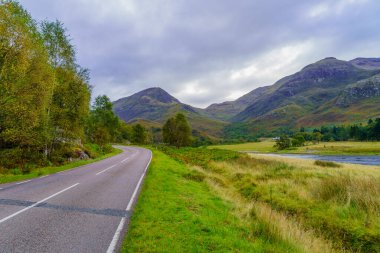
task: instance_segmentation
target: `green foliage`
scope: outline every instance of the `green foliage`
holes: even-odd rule
[[[147,140],[147,134],[145,129],[141,124],[137,124],[132,127],[132,142],[138,144],[146,144]]]
[[[315,165],[317,165],[323,167],[331,167],[335,168],[333,167],[337,168],[341,167],[341,165],[334,162],[329,161],[325,161],[317,160],[315,161]]]
[[[49,107],[47,113],[49,118],[48,125],[50,127],[49,136],[49,140],[46,145],[46,149],[50,146],[50,150],[45,150],[52,156],[57,156],[57,154],[52,154],[53,151],[57,151],[68,143],[75,144],[85,139],[84,133],[85,122],[89,114],[90,92],[89,79],[87,71],[81,68],[76,62],[76,53],[66,29],[61,22],[57,21],[53,22],[44,21],[41,25],[41,35],[44,45],[49,57],[49,62],[54,70],[55,80],[52,84],[53,88],[51,95]]]
[[[291,145],[294,147],[300,147],[304,145],[306,140],[305,139],[304,134],[300,133],[298,133],[294,136],[293,137],[291,141]]]
[[[17,1],[0,1],[0,102],[0,151],[5,160],[0,162],[4,167],[11,168],[19,166],[23,168],[33,164],[40,165],[50,162],[64,162],[67,149],[71,149],[78,145],[82,145],[85,138],[85,123],[89,115],[90,91],[88,71],[80,67],[76,62],[76,53],[66,29],[60,21],[36,23]],[[19,154],[17,159],[13,154]]]
[[[275,147],[279,150],[283,150],[287,149],[291,147],[291,140],[288,136],[284,135],[281,136],[281,137],[276,140],[276,142]]]
[[[300,128],[304,131],[294,135],[304,134],[305,140],[312,140],[318,144],[321,140],[326,142],[331,141],[346,141],[350,139],[358,141],[376,141],[380,140],[380,118],[378,118],[374,120],[370,119],[367,125],[360,124],[348,125],[335,126],[337,125],[325,126],[321,126],[319,129],[315,128],[312,134],[312,139],[308,136],[312,133],[310,132],[306,132],[304,128]]]
[[[54,81],[54,73],[48,62],[48,56],[44,48],[42,39],[37,29],[37,25],[27,12],[17,3],[11,1],[1,2],[0,9],[0,35],[1,39],[0,52],[0,65],[1,69],[0,82],[0,148],[8,148],[17,147],[24,148],[28,147],[41,148],[44,144],[46,138],[47,128],[47,117],[46,113],[48,106],[51,93],[53,88],[52,84]]]
[[[191,130],[190,126],[184,114],[180,113],[178,113],[175,117],[168,119],[163,128],[163,141],[168,144],[173,146],[180,147],[190,146],[192,141]]]
[[[75,51],[73,45],[71,45],[70,39],[67,34],[67,30],[65,29],[63,25],[60,21],[56,20],[55,22],[50,22],[46,21],[42,22],[41,27],[41,31],[45,46],[49,54],[50,61],[52,65],[56,68],[60,67],[67,68],[75,68]]]
[[[66,161],[65,165],[57,166],[51,166],[51,165],[40,167],[34,164],[29,164],[27,168],[28,172],[27,174],[22,168],[17,168],[6,170],[0,170],[0,184],[12,182],[25,180],[35,178],[43,175],[47,175],[70,169],[92,163],[118,154],[122,152],[122,150],[112,148],[105,153],[95,144],[86,144],[84,148],[86,153],[90,155],[93,159],[83,160],[77,160],[69,163]]]
[[[112,103],[108,97],[104,95],[96,97],[87,122],[87,135],[90,141],[95,143],[103,147],[108,143],[117,140],[120,135],[119,129],[120,123],[118,117],[114,113],[112,109]]]
[[[132,140],[133,132],[132,126],[127,124],[127,123],[121,120],[119,123],[119,127],[117,136],[116,141],[120,143],[127,140]]]

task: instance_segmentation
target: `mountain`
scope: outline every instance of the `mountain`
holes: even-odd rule
[[[285,109],[290,106],[306,112],[312,110],[325,103],[337,96],[346,85],[370,77],[375,72],[357,68],[349,62],[338,60],[334,58],[327,58],[307,66],[300,71],[290,76],[284,78],[275,83],[267,93],[263,95],[243,111],[234,117],[232,121],[244,121],[255,118],[260,117],[277,109],[283,108]]]
[[[162,89],[160,88],[150,88],[139,92],[131,96],[117,100],[114,104],[114,110],[117,115],[122,119],[128,122],[137,118],[154,121],[158,121],[162,120],[163,116],[169,113],[169,111],[175,108],[193,111],[191,107],[184,108],[180,101],[175,98]]]
[[[369,115],[363,112],[353,113],[353,108],[361,108],[362,103],[367,103],[367,107],[374,108],[375,111],[378,106],[375,102],[377,96],[376,87],[369,88],[368,82],[379,80],[373,76],[380,73],[380,68],[376,67],[378,60],[374,58],[370,59],[358,58],[352,61],[343,61],[330,57],[307,66],[297,73],[281,79],[273,85],[268,87],[265,92],[245,109],[233,117],[231,121],[240,128],[242,128],[242,121],[246,132],[257,132],[263,129],[267,131],[282,128],[293,128],[301,126],[318,126],[329,123],[358,122],[367,120]],[[339,101],[351,101],[346,107],[339,106]],[[380,111],[376,111],[371,116],[380,116]],[[330,110],[334,113],[325,113]],[[351,117],[348,115],[356,115]]]
[[[293,129],[301,126],[310,127],[318,127],[324,124],[334,124],[364,122],[370,118],[380,117],[380,58],[359,58],[349,61],[344,61],[329,57],[306,66],[298,72],[283,78],[272,85],[258,88],[235,100],[211,105],[205,109],[197,108],[184,104],[160,88],[151,88],[114,102],[114,109],[118,116],[128,122],[135,122],[140,120],[151,121],[153,125],[163,124],[165,120],[178,112],[182,112],[186,114],[193,128],[201,134],[216,137],[239,138],[243,136],[252,136],[280,130]]]
[[[355,59],[350,61],[355,67],[369,70],[378,69],[380,69],[380,58],[357,58]]]
[[[210,117],[201,109],[184,104],[161,88],[156,87],[144,90],[128,97],[117,100],[113,104],[114,112],[122,119],[127,122],[134,123],[134,122],[145,123],[144,125],[162,125],[169,118],[180,112],[184,113],[188,118],[193,129],[197,131],[201,135],[211,137],[221,137],[224,126],[228,123]]]
[[[213,104],[206,108],[205,112],[212,117],[222,120],[228,120],[244,110],[266,92],[269,88],[268,86],[266,87],[260,87],[248,93],[234,101],[228,101],[226,102]]]
[[[335,122],[345,123],[366,121],[370,118],[375,118],[380,116],[380,75],[376,75],[367,79],[361,80],[344,88],[337,97],[320,107],[316,110],[298,120],[298,125],[313,126]]]

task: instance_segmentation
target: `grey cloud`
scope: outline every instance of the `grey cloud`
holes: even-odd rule
[[[181,101],[197,106],[205,106],[212,103],[223,101],[233,93],[249,91],[259,86],[272,84],[278,79],[280,74],[288,75],[305,65],[327,56],[335,56],[346,60],[358,56],[370,56],[375,57],[380,55],[378,44],[380,37],[377,32],[380,22],[377,17],[380,12],[380,5],[378,1],[350,0],[305,1],[293,0],[275,1],[243,0],[239,1],[227,0],[194,1],[176,0],[159,0],[155,1],[141,0],[115,0],[106,2],[98,0],[74,0],[60,1],[38,0],[29,1],[24,0],[20,2],[38,19],[59,19],[65,23],[71,34],[78,50],[78,58],[81,65],[90,68],[95,95],[106,92],[113,100],[152,86],[159,86],[176,95]],[[259,68],[245,78],[232,80],[231,73],[251,67]],[[285,58],[293,58],[285,66],[281,65]],[[297,46],[305,44],[312,45],[307,47]],[[262,64],[266,59],[268,64]]]

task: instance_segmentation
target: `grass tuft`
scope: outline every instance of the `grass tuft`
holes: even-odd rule
[[[342,167],[341,165],[334,162],[328,161],[317,160],[313,163],[318,166],[325,167],[338,168]]]

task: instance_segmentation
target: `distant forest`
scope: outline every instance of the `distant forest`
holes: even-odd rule
[[[362,124],[344,125],[338,126],[334,125],[328,126],[323,126],[319,128],[315,128],[311,131],[306,131],[305,127],[301,127],[300,132],[304,134],[307,140],[311,140],[314,133],[314,137],[316,133],[320,133],[320,140],[325,141],[345,141],[349,140],[364,141],[380,141],[380,118],[376,118],[375,120],[369,119],[366,125]],[[313,134],[309,133],[312,132]]]
[[[345,124],[340,125],[336,124],[324,125],[320,127],[300,127],[298,130],[293,128],[280,128],[273,131],[266,131],[263,129],[257,132],[247,132],[247,123],[235,123],[230,126],[227,126],[225,130],[225,136],[224,143],[236,143],[250,141],[255,141],[259,138],[264,137],[277,137],[284,136],[293,137],[302,135],[305,139],[305,141],[310,141],[318,139],[320,141],[345,141],[349,140],[362,141],[380,141],[380,117],[375,119],[369,119],[367,123],[355,124]]]

